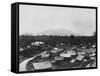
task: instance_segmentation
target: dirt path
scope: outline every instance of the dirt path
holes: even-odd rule
[[[43,53],[38,54],[35,56],[25,60],[19,64],[19,71],[27,71],[26,66],[28,62],[38,56],[39,56],[45,52],[41,52]]]

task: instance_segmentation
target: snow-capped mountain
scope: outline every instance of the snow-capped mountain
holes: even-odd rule
[[[38,35],[51,35],[55,36],[53,35],[60,36],[68,36],[72,35],[77,36],[81,36],[78,34],[73,32],[66,29],[58,28],[54,28],[56,29],[49,29],[45,31],[38,33]]]

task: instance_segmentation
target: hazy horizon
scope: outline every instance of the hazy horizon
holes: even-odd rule
[[[36,35],[38,33],[43,32],[50,29],[65,29],[81,35],[88,36],[93,35],[93,34],[96,30],[96,18],[95,11],[96,13],[95,9],[78,8],[61,7],[57,7],[43,6],[27,5],[20,5],[19,10],[19,34],[21,35],[25,34],[29,34]]]

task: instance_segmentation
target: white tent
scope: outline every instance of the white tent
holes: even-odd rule
[[[27,48],[28,48],[32,47],[28,45]]]
[[[55,57],[55,60],[63,60],[65,58],[60,56],[59,57]]]
[[[78,55],[76,58],[76,60],[82,61],[82,59],[86,56],[82,55]]]
[[[67,52],[67,53],[72,55],[76,55],[76,52],[72,50],[70,51]]]
[[[45,69],[52,68],[52,64],[49,62],[41,62],[37,63],[33,63],[34,69],[36,70]]]
[[[59,55],[62,57],[68,57],[66,58],[71,57],[71,54],[63,53],[62,53]]]
[[[75,59],[73,59],[69,62],[73,63],[77,60]]]
[[[22,51],[25,49],[21,48],[18,50]]]
[[[40,46],[38,45],[44,44],[44,42],[38,41],[31,43],[32,47],[33,45],[36,46]]]
[[[50,55],[50,54],[43,53],[45,54],[41,54],[41,56],[42,58],[47,57],[51,56]]]

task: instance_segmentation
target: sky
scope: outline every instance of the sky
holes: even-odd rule
[[[93,32],[97,31],[96,30],[96,10],[94,9],[79,8],[67,7],[60,7],[44,6],[28,5],[20,5],[19,8],[19,34],[22,35],[28,33],[26,34],[31,34],[36,35],[37,33],[45,31],[49,29],[54,29],[61,28],[72,31],[72,32],[79,33],[77,34],[88,36],[93,35]]]

